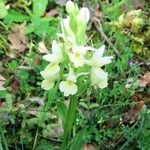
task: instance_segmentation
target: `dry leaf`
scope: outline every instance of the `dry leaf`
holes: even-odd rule
[[[136,104],[133,108],[129,109],[126,113],[123,114],[122,118],[122,122],[125,123],[132,123],[137,121],[139,117],[139,113],[141,110],[142,109],[143,109],[145,105],[144,102],[144,101],[139,102],[141,103]]]
[[[57,9],[51,9],[50,11],[46,13],[46,16],[53,17],[57,15],[58,15],[58,13]]]
[[[52,125],[52,130],[50,130],[49,135],[49,137],[54,137],[54,138],[58,137],[63,134],[64,131],[63,130],[62,123],[60,119],[58,119],[58,121],[53,127]]]
[[[11,46],[10,47],[11,49],[15,49],[19,51],[17,52],[23,52],[28,48],[28,44],[25,36],[25,31],[26,29],[25,24],[20,24],[22,25],[16,25],[13,27],[11,32],[9,33],[8,38],[10,42]]]
[[[3,90],[5,90],[5,87],[3,86],[5,83],[6,79],[1,75],[0,76],[0,91]]]
[[[44,41],[40,41],[42,42],[39,42],[38,47],[38,49],[41,54],[45,54],[49,53],[49,52],[46,47],[44,43]]]
[[[84,144],[82,150],[96,150],[96,148],[91,144]]]
[[[150,72],[146,72],[148,73],[145,73],[145,75],[141,77],[140,82],[140,87],[146,87],[146,85],[150,84]]]
[[[11,87],[13,92],[15,93],[19,92],[20,88],[19,81],[18,80],[14,78],[11,83]]]
[[[39,104],[40,106],[44,106],[44,98],[36,97],[32,97],[28,99],[31,101],[31,102]]]
[[[138,102],[143,101],[146,102],[144,103],[149,102],[150,96],[150,94],[142,92],[137,92],[139,93],[135,93],[132,97],[132,100]]]

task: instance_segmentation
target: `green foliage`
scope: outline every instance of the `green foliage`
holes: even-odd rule
[[[57,110],[60,117],[62,121],[63,127],[65,127],[65,125],[67,117],[67,108],[65,104],[61,101],[58,101],[57,104]]]
[[[27,16],[15,10],[12,9],[8,11],[8,15],[4,18],[4,22],[9,25],[13,23],[13,22],[20,23],[25,22],[23,21],[28,21],[29,20],[29,16]]]
[[[33,0],[33,15],[36,16],[41,16],[45,13],[46,7],[48,3],[48,0]]]
[[[0,30],[1,34],[0,39],[0,74],[6,78],[4,85],[7,89],[0,92],[0,149],[13,149],[14,146],[17,149],[33,149],[34,144],[36,150],[54,150],[60,149],[62,141],[62,135],[63,129],[70,134],[70,139],[66,133],[64,147],[73,150],[80,149],[83,143],[95,143],[99,149],[109,150],[124,149],[134,149],[149,150],[150,136],[150,126],[149,97],[147,101],[144,98],[149,96],[150,90],[149,86],[142,88],[133,85],[126,89],[127,79],[132,78],[136,83],[140,76],[149,70],[149,66],[145,67],[144,63],[149,59],[149,51],[150,24],[147,18],[147,14],[148,3],[143,3],[147,6],[142,8],[144,13],[139,17],[145,21],[136,32],[129,29],[127,35],[122,34],[122,29],[115,30],[110,24],[111,21],[117,21],[118,17],[123,13],[121,8],[126,6],[125,13],[133,9],[133,6],[130,7],[126,0],[114,0],[110,2],[103,0],[88,1],[90,8],[94,9],[96,4],[100,4],[100,10],[103,14],[101,18],[97,18],[101,21],[103,31],[112,43],[112,46],[105,41],[94,28],[94,24],[89,28],[88,33],[89,37],[93,35],[94,37],[93,41],[89,39],[88,44],[97,47],[105,43],[107,51],[107,55],[113,56],[113,62],[108,66],[103,69],[109,72],[109,83],[106,89],[99,90],[91,89],[86,90],[90,83],[90,79],[86,80],[84,76],[80,77],[77,84],[80,85],[78,94],[80,97],[78,103],[73,96],[74,104],[77,105],[76,120],[72,114],[75,109],[73,106],[70,110],[67,107],[68,99],[64,99],[58,91],[58,85],[56,82],[56,87],[52,90],[45,92],[41,89],[41,84],[42,78],[40,73],[48,63],[42,60],[42,55],[38,50],[38,42],[42,39],[50,51],[51,40],[56,39],[59,32],[59,26],[60,16],[56,17],[45,16],[46,10],[50,10],[57,7],[57,11],[63,16],[64,9],[57,5],[52,1],[42,0],[26,0],[10,1],[6,3],[0,4]],[[9,43],[7,40],[7,36],[15,24],[20,24],[25,22],[27,39],[29,43],[29,49],[22,53],[17,52],[15,58],[8,57],[10,52],[15,53],[15,51],[9,50]],[[142,97],[137,97],[138,101],[145,100],[145,108],[140,112],[139,117],[132,125],[129,121],[125,125],[122,121],[122,115],[134,106],[138,102],[133,99],[138,92],[142,93]],[[136,55],[134,50],[141,49],[144,53]],[[71,24],[72,27],[76,33],[75,24]],[[72,132],[71,127],[74,121],[75,124]],[[139,43],[141,39],[144,40],[144,44]],[[82,38],[78,42],[86,42]],[[6,6],[10,4],[10,7],[7,11]],[[116,54],[114,50],[117,50],[120,56]],[[83,4],[80,0],[78,4]],[[85,66],[84,71],[88,69]],[[67,111],[70,114],[67,116]],[[141,64],[140,60],[143,60]],[[82,34],[82,32],[77,33]],[[79,37],[82,35],[77,35]]]
[[[16,71],[16,70],[18,66],[19,65],[17,60],[11,60],[13,61],[7,64],[7,68],[11,70],[12,72]]]
[[[121,148],[121,149],[125,149],[126,147],[130,147],[131,144],[136,142],[137,143],[139,148],[142,150],[148,150],[150,148],[149,144],[150,140],[149,138],[150,134],[150,128],[149,130],[150,124],[150,113],[149,109],[146,108],[142,110],[141,114],[141,118],[139,123],[137,127],[131,128],[126,126],[126,128],[124,125],[123,130],[123,131],[127,140]]]

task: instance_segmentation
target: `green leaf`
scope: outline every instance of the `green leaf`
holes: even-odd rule
[[[7,94],[6,97],[6,101],[7,107],[10,111],[13,107],[13,98],[11,94]]]
[[[65,126],[64,131],[63,143],[62,144],[61,149],[65,149],[68,144],[70,136],[73,126],[76,116],[76,110],[78,102],[78,97],[74,96],[73,96],[70,101],[69,106],[69,108],[67,112],[67,117]]]
[[[27,80],[29,78],[29,74],[27,70],[20,70],[19,74],[19,78],[22,80]]]
[[[11,24],[12,22],[16,22],[20,23],[26,21],[28,21],[30,19],[29,16],[24,15],[19,12],[18,12],[15,10],[12,9],[8,11],[8,15],[5,17],[4,22],[7,24]]]
[[[43,122],[45,118],[46,112],[50,109],[51,105],[53,102],[57,97],[57,88],[58,90],[57,85],[58,87],[57,83],[54,88],[53,88],[47,92],[48,98],[48,100],[44,107],[42,112],[40,113],[39,118],[39,125],[43,123],[41,122]]]
[[[12,72],[16,71],[16,70],[18,66],[18,61],[14,60],[13,61],[7,64],[8,70],[9,68]]]
[[[88,107],[87,103],[86,103],[83,101],[78,104],[81,105],[83,108],[88,109]]]
[[[99,107],[99,104],[95,103],[91,104],[90,103],[89,109],[93,109]]]
[[[86,130],[84,129],[80,131],[74,138],[72,142],[72,144],[70,150],[81,150],[82,148],[84,137],[86,133]]]
[[[61,101],[58,101],[57,104],[57,110],[60,117],[62,121],[63,127],[65,126],[67,115],[67,108],[65,104]]]
[[[47,3],[48,5],[48,0],[33,0],[33,15],[38,16],[42,16],[44,13],[46,9]]]

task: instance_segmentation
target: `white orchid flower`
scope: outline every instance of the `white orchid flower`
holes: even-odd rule
[[[100,68],[91,68],[91,81],[92,85],[96,85],[100,88],[102,89],[106,87],[107,87],[108,83],[107,84],[108,78],[108,73],[104,71]]]
[[[70,95],[75,95],[77,92],[78,88],[76,84],[75,85],[76,81],[76,77],[72,69],[70,68],[69,74],[66,80],[67,81],[61,81],[59,85],[59,88],[61,92],[63,92],[65,97],[69,96]]]
[[[41,72],[41,76],[45,79],[42,81],[42,85],[41,85],[43,89],[47,90],[51,90],[49,89],[53,88],[55,80],[57,80],[59,76],[60,68],[59,64],[63,59],[63,57],[61,49],[56,42],[57,41],[53,41],[52,44],[52,54],[48,54],[42,57],[45,59],[45,60],[50,62],[50,64],[44,69],[45,70]]]
[[[52,63],[48,65],[44,70],[45,71],[41,71],[41,76],[45,79],[50,79],[54,77],[52,76],[54,76],[60,72],[60,66],[57,64]]]
[[[55,79],[56,81],[59,77],[59,73],[56,74],[52,76],[52,77],[48,79],[48,78],[43,80],[42,83],[41,87],[46,90],[49,90],[53,88],[55,83]]]
[[[90,50],[95,50],[91,47],[86,46],[88,47],[81,46],[74,46],[73,45],[72,50],[71,52],[68,52],[69,57],[71,62],[73,63],[76,68],[81,67],[85,64],[85,56],[87,51]]]
[[[62,51],[57,42],[54,40],[52,43],[52,54],[48,54],[43,56],[43,57],[45,60],[50,62],[53,63],[59,64],[63,59]]]
[[[111,56],[107,57],[109,56],[104,56],[103,58],[104,49],[105,51],[105,47],[103,44],[103,46],[96,50],[95,51],[93,54],[93,55],[90,61],[87,61],[87,65],[88,64],[95,68],[101,67],[107,64],[111,63],[112,60],[110,60],[114,57]]]
[[[45,60],[50,62],[50,64],[46,67],[44,71],[41,72],[41,76],[45,79],[49,79],[53,77],[55,74],[59,73],[60,69],[59,63],[63,60],[63,57],[61,49],[56,42],[57,41],[53,41],[52,44],[52,54],[48,54],[42,57],[45,59]]]

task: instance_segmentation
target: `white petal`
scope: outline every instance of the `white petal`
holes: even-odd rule
[[[89,20],[90,18],[90,13],[88,8],[84,7],[80,9],[78,16],[78,20],[81,21],[85,21],[86,24]]]
[[[69,55],[70,60],[74,65],[76,68],[83,66],[85,61],[84,62],[85,59],[83,55],[82,54],[78,54],[80,55],[78,56],[77,57],[75,53],[68,53]]]
[[[93,57],[96,59],[100,59],[103,55],[105,49],[105,45],[104,45],[98,49],[94,52]]]
[[[101,67],[112,62],[112,58],[114,57],[109,56],[111,57],[102,57],[99,61],[99,66]]]
[[[61,81],[59,85],[59,88],[61,92],[64,92],[64,90],[66,87],[66,81]]]
[[[46,90],[49,90],[53,88],[54,86],[54,82],[50,80],[43,80],[42,83],[41,87]]]
[[[98,87],[102,89],[107,87],[108,85],[107,79],[102,79],[104,80],[99,80],[98,84],[97,82]]]
[[[58,74],[60,70],[60,66],[56,64],[49,64],[45,69],[45,70],[41,72],[41,76],[45,79],[49,79],[53,78],[53,76],[57,74],[57,72]]]
[[[43,58],[45,60],[49,62],[56,62],[57,61],[57,57],[55,55],[51,54],[46,54],[48,55],[44,55]]]
[[[57,56],[57,54],[60,48],[59,47],[57,42],[55,41],[57,40],[53,40],[52,45],[52,53]]]
[[[107,81],[108,73],[103,71],[102,69],[98,68],[99,69],[91,68],[91,79],[92,85],[96,85],[95,84],[99,86],[101,88],[103,88],[107,86]]]
[[[76,84],[72,84],[72,85],[69,90],[71,95],[75,95],[76,94],[78,89]]]
[[[61,48],[60,47],[56,41],[54,40],[53,39],[52,46],[52,54],[56,56],[54,57],[56,57],[58,62],[62,61],[63,57]]]
[[[77,93],[77,89],[78,89],[76,84],[72,83],[73,84],[68,84],[68,82],[66,81],[61,81],[59,85],[59,87],[60,91],[64,93],[64,97],[65,95],[66,97],[70,95],[73,95]]]

